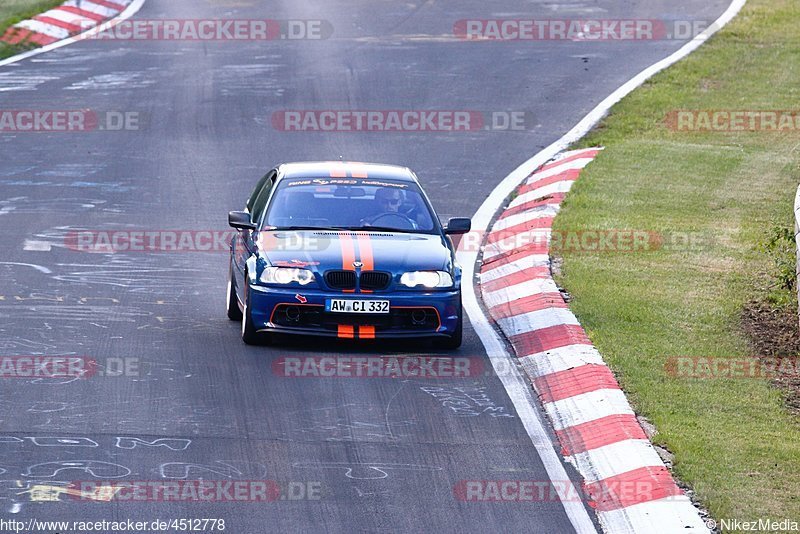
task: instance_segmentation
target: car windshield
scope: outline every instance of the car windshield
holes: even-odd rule
[[[411,182],[375,179],[324,178],[320,179],[287,179],[281,181],[271,200],[262,229],[290,228],[297,229],[370,229],[387,231],[433,233],[438,229],[434,217],[417,184]]]

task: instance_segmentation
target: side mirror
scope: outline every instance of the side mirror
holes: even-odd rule
[[[256,230],[256,225],[251,221],[251,217],[249,213],[240,211],[230,211],[228,217],[228,222],[230,226],[237,229],[246,230]]]
[[[449,235],[464,234],[470,232],[471,228],[471,222],[470,218],[450,218],[448,223],[444,230],[445,234]]]

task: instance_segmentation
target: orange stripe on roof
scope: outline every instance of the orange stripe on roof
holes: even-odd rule
[[[353,178],[368,178],[368,174],[366,165],[359,163],[349,163],[350,168],[351,170],[351,174]]]
[[[338,325],[337,330],[337,336],[341,338],[354,339],[354,325]]]
[[[332,163],[330,169],[330,177],[335,178],[347,178],[347,169],[343,163]]]

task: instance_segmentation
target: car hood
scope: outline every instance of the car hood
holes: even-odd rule
[[[270,264],[276,266],[293,266],[307,268],[317,272],[324,272],[331,269],[342,269],[353,270],[353,262],[360,262],[365,270],[387,271],[394,274],[414,270],[438,270],[451,271],[453,266],[452,253],[443,237],[439,235],[379,232],[319,231],[267,231],[259,233],[257,241],[259,255]]]

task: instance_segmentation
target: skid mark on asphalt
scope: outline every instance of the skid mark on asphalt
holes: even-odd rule
[[[337,442],[382,441],[398,441],[409,436],[404,430],[408,430],[418,422],[411,420],[393,421],[381,414],[375,413],[375,407],[371,405],[362,405],[350,403],[339,406],[318,408],[307,410],[300,410],[286,415],[289,420],[298,422],[298,426],[281,435],[281,439],[292,441],[299,439],[332,441]]]
[[[432,397],[444,408],[457,417],[477,417],[485,415],[495,418],[515,418],[513,411],[490,398],[487,387],[476,384],[466,386],[451,387],[447,386],[423,386],[419,389]]]
[[[293,463],[292,467],[300,469],[334,469],[339,471],[347,478],[357,480],[378,480],[390,478],[390,473],[396,471],[409,471],[413,472],[436,471],[441,471],[442,467],[414,464],[375,462],[335,462],[315,463],[311,462],[309,463]]]
[[[224,96],[234,96],[239,97],[245,92],[252,95],[263,96],[281,96],[286,88],[280,83],[281,77],[275,73],[286,65],[265,63],[262,64],[226,65],[214,72],[215,82],[221,87],[220,94]]]
[[[71,214],[81,212],[85,212],[99,208],[101,212],[118,213],[125,213],[132,206],[127,203],[116,203],[110,204],[107,200],[91,198],[64,198],[36,199],[25,196],[19,196],[0,200],[0,216],[12,214],[36,214],[64,213]]]
[[[63,74],[73,74],[79,72],[89,71],[92,69],[86,66],[106,60],[123,57],[128,57],[133,53],[138,52],[138,49],[121,46],[119,42],[115,42],[113,47],[105,49],[94,48],[90,50],[85,48],[79,51],[68,48],[61,49],[57,58],[46,56],[28,59],[32,63],[49,64],[53,64],[55,69],[66,64],[73,63],[79,64],[77,67],[70,67],[66,69],[61,69],[54,71]],[[95,42],[99,45],[105,44],[101,39]]]
[[[267,467],[261,463],[221,460],[217,460],[212,463],[206,464],[199,463],[173,462],[164,463],[159,466],[159,473],[161,478],[175,480],[187,480],[199,473],[201,478],[209,473],[228,479],[261,479],[266,477],[268,472]]]
[[[89,91],[116,89],[124,89],[126,90],[147,88],[155,84],[155,80],[145,78],[144,72],[115,72],[110,74],[93,76],[64,88],[64,90],[91,90]]]
[[[0,73],[0,92],[25,91],[34,91],[41,85],[50,81],[59,80],[59,76],[47,75],[32,75],[34,74],[18,75],[13,72]]]
[[[45,319],[49,321],[72,321],[87,322],[91,321],[114,322],[129,322],[134,323],[138,322],[143,318],[149,318],[153,316],[152,312],[130,307],[126,309],[121,307],[93,306],[36,305],[22,307],[14,304],[0,304],[0,318],[27,321]]]

